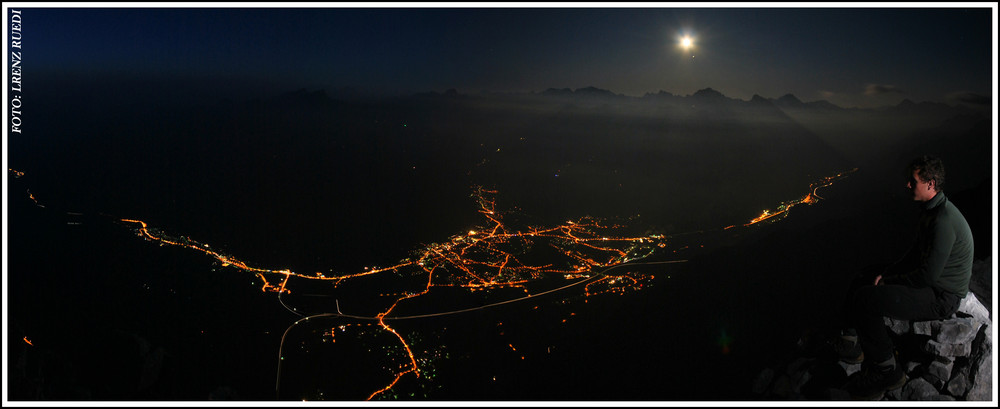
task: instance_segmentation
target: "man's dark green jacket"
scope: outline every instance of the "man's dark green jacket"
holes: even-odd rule
[[[884,278],[886,284],[900,284],[918,287],[930,286],[938,291],[948,292],[964,298],[969,290],[974,246],[971,230],[966,220],[959,210],[948,200],[943,192],[938,192],[935,197],[928,201],[920,217],[916,244],[908,257],[915,257],[915,267],[898,275]]]

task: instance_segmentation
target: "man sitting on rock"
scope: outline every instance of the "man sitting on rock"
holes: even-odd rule
[[[841,360],[850,363],[864,363],[861,373],[849,381],[846,388],[855,400],[880,400],[885,391],[902,387],[906,381],[905,373],[896,362],[893,346],[883,317],[916,321],[948,318],[958,310],[960,302],[968,293],[973,259],[973,239],[970,228],[963,215],[946,197],[942,190],[945,172],[941,160],[927,155],[912,161],[909,167],[907,188],[911,190],[914,200],[924,206],[919,219],[916,244],[903,259],[870,277],[860,285],[852,285],[845,311],[848,321],[854,328],[844,331],[835,346]]]

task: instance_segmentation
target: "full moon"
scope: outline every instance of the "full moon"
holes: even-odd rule
[[[681,46],[685,49],[690,49],[693,45],[693,40],[690,36],[686,36],[681,39]]]

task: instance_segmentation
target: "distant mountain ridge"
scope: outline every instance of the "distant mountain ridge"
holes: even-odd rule
[[[805,103],[792,94],[788,94],[776,99],[769,99],[767,100],[782,108],[807,108],[826,109],[839,110],[846,109],[824,100],[822,100]]]
[[[483,91],[477,94],[462,93],[453,88],[442,92],[430,91],[395,97],[381,97],[392,99],[414,97],[471,97],[480,96],[574,98],[584,98],[590,100],[627,101],[669,101],[680,102],[691,100],[703,103],[743,103],[755,105],[772,104],[783,110],[844,111],[874,111],[897,114],[910,115],[940,114],[949,115],[967,114],[979,111],[961,104],[955,105],[932,101],[915,102],[907,98],[896,105],[869,108],[843,107],[826,100],[804,101],[790,93],[774,98],[754,94],[749,101],[727,96],[723,93],[711,87],[700,89],[689,95],[679,95],[663,90],[654,93],[648,92],[639,97],[629,96],[593,86],[587,86],[580,88],[548,88],[539,92],[506,92]],[[378,98],[364,97],[362,91],[349,87],[341,87],[328,90],[320,89],[309,91],[303,88],[281,94],[274,99],[312,103],[326,103],[332,100],[382,99]]]
[[[395,97],[366,98],[352,88],[335,88],[331,91],[300,89],[258,102],[269,106],[272,113],[285,112],[288,117],[298,117],[307,111],[324,112],[330,109],[358,109],[375,106],[408,106],[437,113],[439,124],[461,124],[468,115],[481,115],[485,122],[537,123],[555,127],[556,133],[583,132],[616,124],[656,135],[688,135],[700,138],[710,135],[717,140],[728,140],[733,135],[764,137],[768,133],[788,138],[798,144],[816,137],[828,147],[821,148],[817,145],[801,149],[825,151],[855,163],[862,163],[895,154],[907,144],[924,143],[943,136],[956,137],[966,135],[979,121],[990,120],[985,110],[937,102],[917,102],[907,99],[894,106],[875,108],[843,108],[825,100],[805,102],[790,92],[775,99],[755,94],[748,100],[732,98],[711,87],[701,89],[689,95],[677,95],[663,90],[638,97],[625,95],[593,86],[578,88],[549,88],[541,92],[483,93],[469,94],[450,89],[444,92],[427,92]]]

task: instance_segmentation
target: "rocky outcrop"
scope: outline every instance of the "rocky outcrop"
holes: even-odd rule
[[[886,399],[895,400],[992,400],[992,322],[988,311],[971,291],[960,306],[959,311],[950,318],[944,320],[908,322],[886,318],[886,322],[900,342],[908,342],[911,349],[911,359],[905,363],[910,381],[903,388],[887,393]]]
[[[885,318],[886,324],[891,330],[898,362],[905,370],[909,381],[902,387],[884,394],[882,400],[909,401],[919,400],[932,401],[988,401],[992,399],[992,357],[993,327],[988,310],[971,291],[962,302],[958,311],[949,318],[942,320],[910,322]],[[828,333],[826,337],[803,336],[798,343],[798,349],[776,365],[766,368],[759,373],[752,387],[754,394],[764,400],[850,400],[851,396],[843,387],[849,378],[860,371],[862,364],[847,364],[840,361],[828,346],[822,345],[830,338]]]

